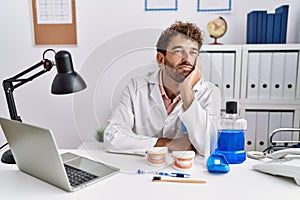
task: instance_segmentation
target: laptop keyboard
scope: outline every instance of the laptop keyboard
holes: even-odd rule
[[[90,181],[98,177],[98,176],[92,174],[79,169],[73,167],[68,165],[64,164],[67,175],[70,183],[72,187],[75,187],[82,184]]]

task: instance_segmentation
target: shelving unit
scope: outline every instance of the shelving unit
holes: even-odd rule
[[[287,44],[283,45],[243,45],[242,68],[243,68],[241,76],[241,87],[240,98],[241,104],[246,106],[246,108],[253,108],[261,107],[261,105],[263,109],[274,109],[274,106],[276,106],[275,110],[276,109],[296,108],[300,108],[300,87],[296,87],[300,85],[299,55],[300,51],[300,44]],[[280,87],[282,91],[289,88],[284,85],[285,77],[294,76],[296,81],[297,82],[293,83],[294,95],[293,97],[285,97],[283,93],[279,96],[272,97],[272,94],[268,97],[260,98],[258,94],[256,98],[249,98],[247,95],[247,89],[249,89],[247,83],[249,79],[249,72],[248,74],[249,66],[249,56],[253,53],[257,53],[262,55],[266,52],[270,53],[272,57],[271,59],[270,67],[274,65],[273,61],[279,61],[274,58],[278,54],[282,55],[284,60],[280,64],[287,65],[280,68],[285,70],[277,73],[281,73],[282,77],[281,83]],[[293,62],[296,66],[295,74],[289,74],[287,68],[288,66],[287,55],[292,53],[297,56]],[[261,56],[257,65],[259,66],[264,58]],[[269,90],[273,90],[275,85],[269,85]],[[272,79],[272,70],[274,71],[277,69],[270,68],[271,72],[270,79]],[[259,90],[261,87],[261,85],[257,85],[256,89]],[[270,80],[269,83],[276,82],[274,81]]]
[[[203,45],[200,52],[201,57],[202,61],[202,71],[204,78],[208,81],[210,81],[218,86],[221,91],[222,96],[224,99],[222,102],[222,109],[224,109],[225,104],[223,103],[227,100],[234,99],[239,99],[240,93],[240,81],[241,71],[242,49],[242,45]]]
[[[300,127],[300,44],[270,44],[258,45],[254,44],[248,45],[243,45],[204,45],[201,51],[203,76],[206,80],[210,81],[219,86],[223,97],[223,101],[222,109],[224,109],[225,101],[231,99],[235,99],[239,101],[240,109],[240,115],[248,120],[248,128],[246,131],[246,150],[262,150],[269,145],[269,135],[275,128],[284,127]],[[277,136],[279,140],[299,140],[299,133],[282,133]],[[226,55],[233,55],[233,61],[230,65],[226,64],[225,59]],[[228,88],[227,79],[233,74],[231,82],[234,83]],[[219,72],[214,74],[212,68]],[[227,94],[231,88],[232,95]],[[206,71],[210,68],[210,74]]]

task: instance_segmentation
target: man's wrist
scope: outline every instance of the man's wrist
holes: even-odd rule
[[[159,138],[156,143],[155,146],[156,147],[167,147],[169,143],[171,140],[172,139],[164,138]]]
[[[185,111],[186,110],[189,108],[195,97],[194,98],[194,94],[193,90],[187,90],[183,92],[181,92],[181,94],[183,103],[183,107]]]

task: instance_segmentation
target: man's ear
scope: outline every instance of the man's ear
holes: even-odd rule
[[[163,66],[164,64],[164,56],[161,52],[157,52],[157,53],[156,57],[157,63],[159,66]]]

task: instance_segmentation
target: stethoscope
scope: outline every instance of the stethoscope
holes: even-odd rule
[[[271,154],[277,151],[286,149],[295,148],[300,148],[300,141],[282,141],[274,140],[274,136],[279,132],[293,131],[297,131],[300,132],[300,128],[277,128],[279,129],[275,129],[270,135],[270,143],[271,145],[261,152],[262,151],[248,151],[247,153],[247,157],[258,160],[266,158],[272,158]]]

